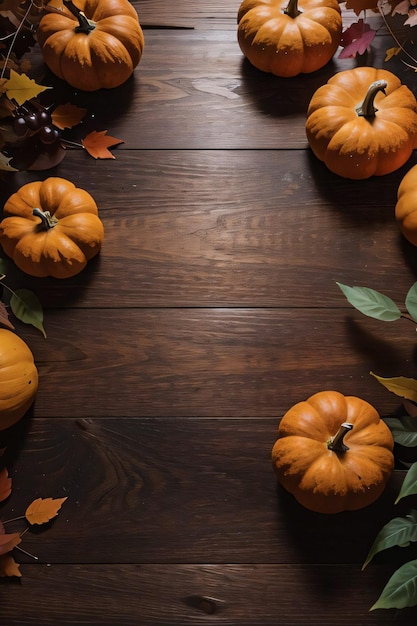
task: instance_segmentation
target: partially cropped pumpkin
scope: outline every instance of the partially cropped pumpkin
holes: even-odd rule
[[[8,199],[4,207],[4,217],[0,224],[0,243],[4,251],[16,264],[25,273],[38,277],[50,276],[61,279],[73,276],[82,271],[86,265],[100,250],[104,236],[103,224],[98,216],[98,208],[91,195],[68,180],[56,177],[51,177],[43,181],[30,182],[24,185]]]
[[[374,175],[384,175],[392,172],[404,165],[411,155],[416,144],[417,134],[417,101],[410,89],[401,83],[398,77],[386,70],[369,67],[358,67],[337,73],[313,94],[307,112],[306,131],[309,144],[314,153],[333,172],[348,179],[364,179]]]
[[[408,171],[403,178],[398,189],[397,196],[397,201],[395,209],[395,216],[401,232],[406,239],[415,246],[417,246],[417,164]]]
[[[272,450],[272,459],[279,483],[294,496],[299,503],[312,511],[332,514],[347,510],[356,510],[371,504],[381,495],[392,472],[394,464],[393,451],[393,438],[391,432],[374,407],[362,399],[352,396],[346,396],[334,391],[322,391],[290,408],[279,423],[278,438]]]
[[[31,350],[24,341],[12,332],[6,329],[0,329],[0,431],[13,425],[23,417],[34,401],[38,386],[38,373]]]
[[[40,21],[36,33],[45,63],[53,73],[73,87],[86,91],[93,91],[103,88],[113,88],[122,84],[130,77],[141,58],[144,47],[144,38],[136,10],[128,0],[64,0],[62,5],[57,11],[55,2],[51,13],[47,12]]]
[[[292,77],[302,73],[312,73],[328,63],[335,53],[341,40],[342,26],[341,11],[337,0],[243,0],[238,11],[238,43],[244,55],[258,69],[282,77]]]

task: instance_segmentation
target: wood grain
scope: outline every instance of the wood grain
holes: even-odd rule
[[[368,612],[394,569],[408,557],[402,548],[379,556],[363,573],[360,568],[378,531],[390,518],[409,513],[412,497],[393,505],[406,471],[399,462],[381,499],[361,511],[330,516],[310,513],[278,486],[269,459],[280,418],[291,405],[322,389],[334,389],[369,400],[382,415],[402,414],[401,402],[368,374],[416,376],[415,328],[405,319],[389,325],[364,317],[347,303],[335,282],[368,286],[385,293],[401,305],[417,274],[416,250],[401,237],[393,215],[398,185],[417,157],[389,176],[356,182],[334,176],[310,153],[305,136],[305,116],[312,93],[336,72],[362,63],[392,69],[416,93],[415,73],[397,58],[385,64],[385,50],[393,44],[382,27],[369,53],[357,60],[337,58],[316,74],[283,80],[257,71],[243,57],[236,39],[237,3],[233,0],[134,0],[145,32],[145,53],[131,80],[118,89],[90,94],[76,92],[47,73],[38,50],[31,55],[33,77],[54,88],[43,93],[45,105],[71,102],[88,110],[82,125],[63,135],[79,141],[91,130],[104,130],[125,142],[112,150],[115,160],[95,161],[79,147],[69,148],[62,163],[53,170],[2,176],[0,204],[24,182],[62,175],[93,194],[106,230],[103,249],[81,274],[67,281],[33,279],[8,264],[7,283],[34,290],[44,306],[46,337],[17,321],[15,330],[32,348],[41,378],[35,405],[19,424],[0,435],[1,463],[8,467],[13,483],[13,493],[0,507],[2,521],[21,515],[34,497],[69,497],[53,523],[25,533],[22,547],[39,559],[16,553],[24,577],[19,581],[0,579],[0,625],[176,626],[214,624],[233,626],[412,626],[416,610]],[[400,458],[412,462],[416,453],[395,448]],[[345,25],[356,19],[352,11],[344,15]]]

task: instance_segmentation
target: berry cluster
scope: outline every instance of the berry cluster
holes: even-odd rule
[[[59,140],[60,136],[59,130],[53,126],[51,115],[48,110],[39,105],[28,103],[24,105],[20,106],[14,111],[14,118],[12,122],[12,127],[13,131],[17,137],[21,137],[37,135],[42,144],[49,145],[54,143]]]

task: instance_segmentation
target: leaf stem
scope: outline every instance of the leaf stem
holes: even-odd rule
[[[0,75],[0,79],[3,79],[12,51],[18,35],[26,19],[29,14],[33,4],[33,0],[31,0],[29,6],[17,28],[14,34],[9,48],[7,53],[2,71]]]
[[[38,558],[37,556],[30,553],[22,548],[18,545],[14,548],[20,551],[31,558],[35,560],[38,560]]]

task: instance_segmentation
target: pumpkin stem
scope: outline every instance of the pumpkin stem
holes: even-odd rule
[[[298,8],[298,0],[289,0],[289,2],[287,6],[284,10],[284,14],[285,14],[292,18],[296,18],[301,12]]]
[[[77,8],[71,0],[63,0],[63,3],[68,9],[78,20],[79,24],[74,30],[78,33],[82,32],[87,34],[92,31],[95,27],[95,23],[87,18],[85,14],[81,10]]]
[[[342,453],[346,452],[349,448],[344,444],[343,439],[347,432],[353,429],[353,423],[344,422],[346,423],[342,423],[337,432],[327,443],[328,449],[333,450],[331,451]]]
[[[385,94],[385,89],[387,86],[387,82],[384,80],[379,80],[374,82],[369,86],[368,91],[363,102],[356,110],[357,115],[369,118],[375,117],[377,110],[374,105],[374,100],[377,93],[381,91]]]
[[[59,220],[54,216],[51,216],[49,211],[42,212],[39,208],[34,208],[32,212],[34,216],[41,217],[41,223],[39,224],[39,228],[46,231],[52,228],[57,225]]]

